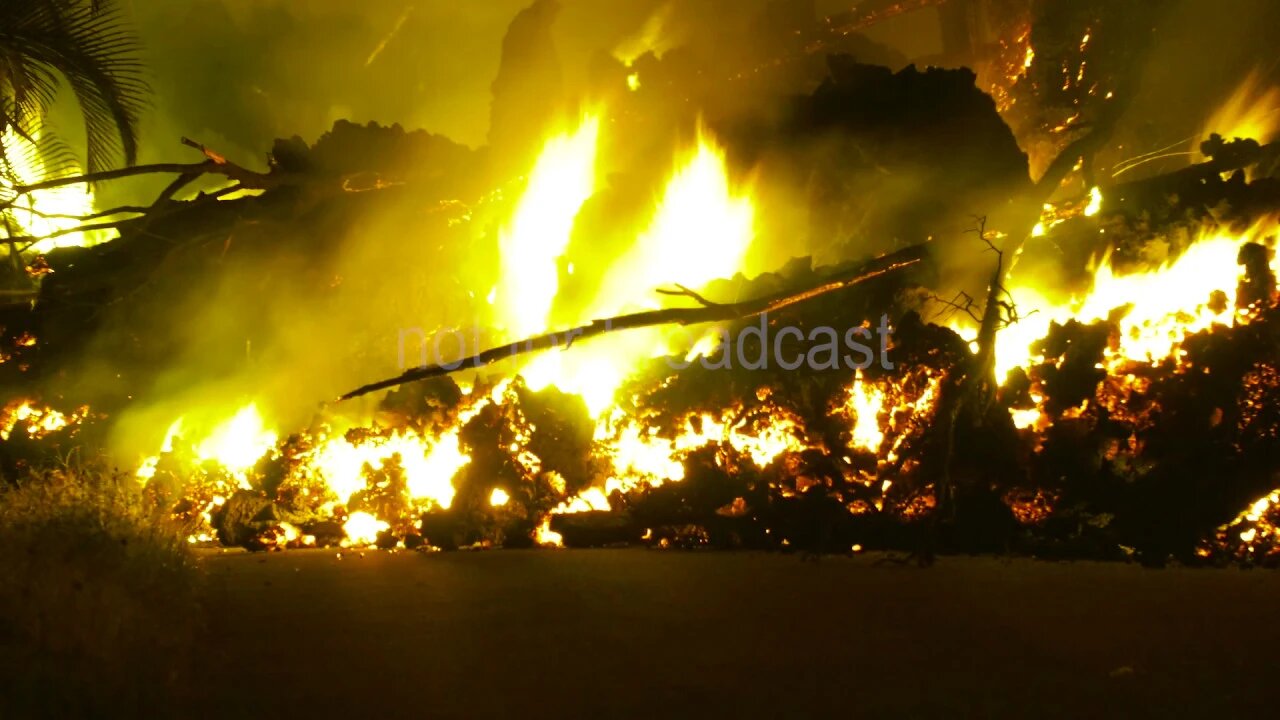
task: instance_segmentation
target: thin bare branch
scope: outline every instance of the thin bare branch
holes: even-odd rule
[[[486,350],[450,363],[428,365],[411,369],[398,376],[364,385],[341,396],[340,401],[411,382],[447,375],[459,370],[477,368],[519,355],[557,348],[566,348],[575,342],[611,332],[672,324],[688,325],[744,319],[784,309],[812,299],[921,262],[927,256],[928,244],[921,244],[904,249],[830,276],[823,284],[797,291],[785,292],[737,303],[712,305],[693,308],[671,308],[642,312],[596,320],[588,324],[557,332],[550,332]]]
[[[680,284],[675,284],[676,290],[660,288],[655,291],[659,294],[680,297],[689,297],[705,307],[719,306],[722,303],[717,303],[709,300],[695,291]]]

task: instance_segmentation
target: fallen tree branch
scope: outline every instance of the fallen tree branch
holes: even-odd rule
[[[671,308],[635,313],[597,320],[564,331],[550,332],[486,350],[450,363],[428,365],[411,369],[398,376],[364,385],[341,396],[339,402],[407,383],[447,375],[459,370],[477,368],[519,355],[563,347],[567,349],[575,342],[611,332],[672,324],[687,325],[744,319],[780,310],[812,299],[921,262],[928,254],[928,244],[921,244],[904,249],[830,276],[822,284],[797,291],[784,292],[738,303],[722,304],[704,304],[695,308]]]
[[[157,202],[167,199],[184,186],[206,174],[222,175],[247,188],[268,189],[281,183],[280,173],[264,173],[250,170],[229,161],[222,155],[193,140],[183,137],[181,143],[202,152],[206,159],[196,163],[155,163],[50,179],[25,185],[14,185],[7,190],[15,196],[0,203],[0,210],[10,208],[22,196],[38,191],[79,184],[89,184],[149,174],[176,174],[180,177],[173,182]]]
[[[114,208],[82,215],[44,212],[34,208],[22,207],[14,208],[15,212],[26,214],[45,219],[59,219],[74,220],[83,222],[123,214],[139,214],[147,212],[149,208],[142,206],[121,206]]]

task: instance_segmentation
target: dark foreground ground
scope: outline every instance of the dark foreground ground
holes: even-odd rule
[[[783,555],[602,550],[430,554],[322,551],[208,556],[213,625],[195,714],[229,717],[459,718],[990,717],[1274,717],[1280,598],[1280,573],[1266,571],[1150,570],[1121,565],[944,558],[932,569],[877,565],[874,557],[828,558],[816,565]]]

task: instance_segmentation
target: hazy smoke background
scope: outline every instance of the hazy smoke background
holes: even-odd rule
[[[144,122],[142,161],[171,161],[191,153],[176,143],[181,135],[198,139],[246,165],[262,167],[272,139],[299,135],[310,143],[340,118],[425,128],[473,147],[484,144],[489,120],[490,85],[498,68],[501,41],[509,22],[530,0],[370,0],[354,3],[344,0],[124,0],[144,43],[155,90],[154,109]],[[1205,110],[1231,91],[1225,78],[1239,77],[1261,63],[1273,79],[1278,71],[1269,42],[1258,29],[1278,26],[1280,6],[1268,0],[1183,0],[1171,4],[1132,110],[1142,135],[1155,147],[1192,133]],[[751,36],[742,31],[759,18],[769,0],[564,0],[554,32],[568,84],[582,85],[595,53],[612,49],[639,30],[663,5],[670,5],[666,34],[677,43],[695,39],[712,45],[718,36],[740,44]],[[943,47],[935,9],[927,8],[870,28],[865,34],[915,60],[935,56]],[[781,3],[822,18],[856,5],[848,0],[795,0]],[[117,184],[108,188],[104,203],[135,191],[137,185]]]
[[[491,83],[497,71],[502,39],[510,21],[530,0],[371,0],[355,3],[344,0],[189,0],[131,0],[129,4],[146,49],[156,92],[156,107],[146,126],[146,160],[171,158],[180,151],[175,138],[189,134],[231,155],[260,162],[272,138],[297,134],[311,142],[339,118],[425,128],[473,147],[484,143],[488,124]],[[564,0],[553,32],[569,85],[581,85],[597,51],[610,51],[641,28],[666,0]],[[758,18],[767,0],[683,0],[671,4],[667,34],[676,42],[714,34],[743,40],[742,29]],[[893,41],[909,55],[928,55],[941,47],[931,9],[880,27],[878,34]],[[813,5],[818,16],[846,8],[847,3],[830,0]]]

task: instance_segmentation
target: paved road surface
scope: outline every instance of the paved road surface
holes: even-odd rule
[[[1020,717],[1274,717],[1280,601],[1280,572],[1145,570],[1133,566],[945,557],[934,569],[877,566],[872,558],[829,558],[816,565],[785,555],[635,551],[509,551],[439,554],[311,551],[264,555],[235,554],[207,556],[214,623],[195,714],[229,717],[463,718]]]

